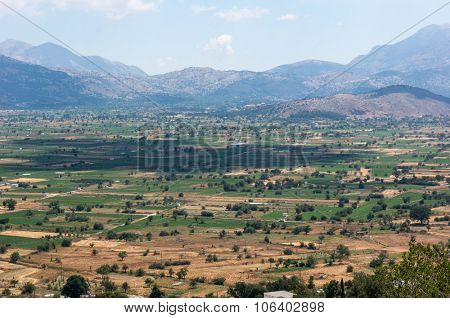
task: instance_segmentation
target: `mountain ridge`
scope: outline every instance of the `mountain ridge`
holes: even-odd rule
[[[399,118],[412,117],[435,116],[450,116],[450,98],[435,94],[426,90],[405,85],[387,86],[386,87],[366,93],[356,94],[339,94],[327,97],[296,100],[281,102],[259,106],[255,105],[248,105],[242,108],[241,112],[247,115],[260,116],[269,116],[286,119],[292,117],[299,118],[315,112],[319,118],[321,113],[328,116],[332,115],[359,119],[385,117]]]
[[[120,62],[111,61],[99,56],[79,56],[73,53],[69,50],[59,45],[49,42],[34,46],[24,42],[10,39],[0,43],[0,54],[25,62],[39,65],[51,69],[64,71],[71,74],[94,74],[106,71],[114,75],[125,76],[130,75],[143,77],[148,76],[145,72],[135,66],[126,65]],[[16,47],[16,51],[11,50]]]
[[[15,56],[25,62],[40,65],[53,70],[63,71],[76,78],[91,95],[97,95],[105,99],[129,101],[142,99],[142,95],[151,96],[166,96],[173,100],[199,107],[211,106],[225,108],[257,102],[273,102],[304,98],[311,95],[315,97],[332,96],[339,93],[359,94],[369,92],[387,86],[406,85],[425,89],[450,98],[450,50],[447,49],[450,44],[450,25],[431,25],[396,43],[389,45],[378,51],[376,46],[366,55],[359,56],[346,65],[337,63],[317,60],[306,60],[278,66],[262,72],[226,70],[222,71],[207,67],[192,67],[163,74],[150,76],[136,67],[109,61],[101,57],[86,57],[108,72],[103,72],[83,57],[79,57],[68,50],[55,44],[45,43],[38,46],[32,46],[24,42],[9,40],[0,43],[0,54]]]

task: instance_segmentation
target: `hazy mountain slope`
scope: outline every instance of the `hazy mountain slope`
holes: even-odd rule
[[[349,117],[365,118],[382,117],[386,116],[395,118],[410,117],[435,116],[450,116],[450,98],[435,94],[423,89],[416,88],[408,86],[390,86],[385,88],[368,93],[355,95],[351,94],[340,94],[330,97],[288,101],[279,103],[260,106],[247,106],[243,108],[243,111],[248,114],[279,117],[279,118],[300,117],[311,112],[329,114],[334,114]]]
[[[220,71],[209,68],[192,67],[179,71],[172,72],[160,75],[156,75],[151,77],[150,81],[160,89],[172,92],[173,93],[185,93],[195,95],[205,95],[215,91],[246,79],[251,79],[257,77],[259,73],[247,71]]]
[[[309,96],[327,96],[342,92],[353,93],[365,92],[391,85],[411,85],[431,90],[450,97],[450,56],[449,43],[450,25],[433,25],[422,29],[407,39],[388,46],[370,57],[349,72],[335,80],[333,79],[345,69],[366,56],[361,56],[347,65],[323,61],[309,60],[280,66],[264,72],[232,71],[219,71],[208,68],[189,68],[184,70],[151,77],[154,87],[169,93],[198,95],[231,102],[238,101],[249,101],[259,98],[270,100],[298,98]]]
[[[322,96],[329,96],[341,93],[364,93],[387,86],[396,85],[406,85],[423,88],[450,98],[450,25],[433,25],[422,29],[413,35],[397,43],[390,45],[363,61],[350,71],[342,74],[349,65],[313,60],[309,60],[280,66],[264,72],[238,71],[221,71],[210,68],[193,67],[182,70],[154,76],[148,76],[138,68],[107,60],[100,57],[89,57],[97,64],[115,76],[106,74],[84,59],[57,45],[48,43],[33,47],[23,42],[9,40],[0,44],[0,53],[8,56],[56,70],[63,70],[77,77],[89,93],[115,99],[127,101],[153,95],[173,97],[181,103],[191,101],[199,106],[223,107],[256,102],[271,102]],[[360,56],[351,63],[359,61],[366,56]]]
[[[0,55],[0,106],[5,107],[52,107],[75,106],[92,104],[102,102],[99,98],[86,93],[86,88],[78,79],[74,78],[63,72],[50,70],[43,67],[22,62]]]
[[[387,70],[408,72],[422,70],[438,69],[450,65],[450,24],[444,25],[431,25],[421,29],[413,35],[397,43],[385,47],[372,55],[356,66],[354,70],[366,74],[372,74],[382,72]],[[367,57],[365,55],[355,58],[349,65],[354,64]],[[369,54],[375,51],[379,47],[374,47]]]
[[[274,74],[281,76],[295,78],[306,78],[323,74],[330,73],[338,72],[344,70],[345,66],[341,64],[330,62],[315,60],[306,60],[290,64],[282,65],[267,71],[267,73]]]
[[[25,53],[28,49],[32,48],[32,45],[31,45],[27,43],[15,40],[7,40],[1,43],[0,44],[0,55],[2,55],[16,59],[20,59]]]
[[[135,66],[129,66],[119,62],[112,62],[97,56],[88,56],[89,60],[95,63],[94,64],[83,58],[75,54],[61,46],[51,43],[46,43],[36,46],[32,46],[23,42],[12,40],[8,40],[0,43],[0,54],[26,62],[43,66],[47,68],[64,71],[75,74],[90,74],[104,73],[101,68],[114,75],[125,76],[136,76],[145,77],[147,74]],[[94,65],[97,64],[101,69]]]

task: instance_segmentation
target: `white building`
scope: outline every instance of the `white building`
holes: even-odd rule
[[[293,298],[294,294],[290,292],[284,291],[277,291],[273,292],[270,292],[264,293],[264,298]]]

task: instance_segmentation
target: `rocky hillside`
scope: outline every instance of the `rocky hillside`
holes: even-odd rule
[[[74,78],[63,72],[50,70],[40,66],[24,63],[4,56],[0,56],[0,107],[63,107],[85,105],[96,105],[104,101],[99,97],[88,93],[86,87],[76,78]]]
[[[317,117],[342,117],[359,118],[390,117],[397,118],[412,117],[435,116],[450,116],[450,98],[435,94],[423,89],[416,88],[408,86],[390,86],[369,93],[361,94],[340,94],[330,97],[296,100],[266,105],[247,105],[240,110],[245,114],[256,116],[271,116],[279,118],[294,118],[309,117],[312,113]]]

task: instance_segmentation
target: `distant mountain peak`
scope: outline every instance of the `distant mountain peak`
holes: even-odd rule
[[[18,60],[43,66],[50,69],[61,70],[74,74],[97,74],[101,76],[105,76],[104,70],[112,74],[120,76],[131,76],[144,77],[148,76],[145,72],[135,66],[131,66],[118,62],[113,62],[99,56],[85,57],[81,57],[67,49],[57,44],[50,42],[46,42],[42,44],[35,46],[19,41],[10,39],[0,43],[0,54],[11,57]]]
[[[412,35],[398,42],[386,46],[379,50],[379,45],[372,48],[368,54],[359,56],[349,63],[349,65],[355,65],[354,71],[366,74],[372,74],[382,72],[387,70],[396,71],[415,71],[419,70],[440,68],[444,66],[450,65],[450,24],[445,24],[441,25],[430,25],[419,30]]]
[[[28,43],[12,39],[8,39],[0,43],[0,54],[6,56],[13,57],[11,58],[19,57],[24,54],[24,52],[32,47],[32,45],[28,44]]]

